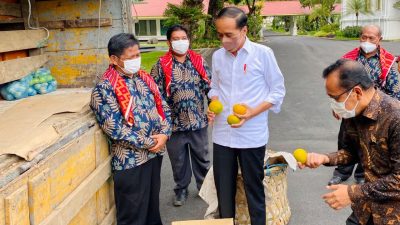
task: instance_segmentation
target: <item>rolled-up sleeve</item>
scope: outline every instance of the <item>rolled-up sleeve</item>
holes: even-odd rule
[[[269,89],[269,93],[266,97],[265,101],[271,103],[273,106],[269,109],[276,113],[280,112],[283,101],[286,91],[284,84],[284,78],[276,60],[276,59],[272,50],[268,49],[266,56],[267,57],[264,57],[266,69],[265,72],[265,77],[266,83]]]

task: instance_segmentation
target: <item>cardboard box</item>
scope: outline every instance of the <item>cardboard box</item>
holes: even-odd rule
[[[184,221],[180,221],[172,222],[172,225],[234,225],[233,220],[231,217],[230,219],[226,219],[208,220],[198,220]]]

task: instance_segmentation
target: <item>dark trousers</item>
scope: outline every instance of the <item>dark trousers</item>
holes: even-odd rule
[[[187,189],[191,181],[192,173],[193,172],[196,182],[199,191],[210,166],[209,152],[208,147],[208,140],[207,127],[199,130],[183,132],[173,132],[170,139],[167,143],[167,149],[172,168],[174,180],[176,184],[174,189],[176,194],[179,194],[182,189]]]
[[[353,212],[348,219],[347,218],[346,225],[360,225],[360,224],[357,218],[354,214]],[[372,218],[372,215],[366,225],[374,225]]]
[[[360,163],[355,165],[341,166],[337,166],[334,171],[333,176],[339,177],[343,180],[346,180],[351,177],[352,174],[355,166],[357,165],[357,167],[354,173],[354,177],[357,179],[364,178],[364,171]]]
[[[235,208],[236,182],[238,170],[238,160],[239,162],[243,178],[246,196],[252,225],[266,225],[266,213],[265,196],[263,183],[264,175],[263,162],[265,154],[265,146],[259,148],[247,149],[236,149],[214,144],[213,159],[214,176],[219,206],[219,211],[221,218],[235,218]]]
[[[352,174],[354,169],[355,165],[348,165],[344,166],[340,165],[341,166],[336,167],[334,171],[333,176],[339,177],[343,180],[346,180],[351,177]],[[338,138],[338,149],[341,149],[345,147],[345,145],[343,142],[343,137],[344,133],[343,122],[341,124],[339,133]],[[364,178],[364,171],[361,165],[362,164],[357,164],[356,163],[357,167],[354,173],[354,177],[357,179]]]
[[[159,209],[160,177],[162,161],[162,157],[158,156],[141,165],[131,169],[119,171],[115,171],[114,176],[114,187],[115,199],[117,214],[117,225],[162,225]]]

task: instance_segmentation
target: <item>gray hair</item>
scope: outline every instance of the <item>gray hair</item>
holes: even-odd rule
[[[380,26],[373,24],[368,24],[370,25],[366,25],[362,27],[362,32],[360,33],[363,33],[365,29],[372,28],[377,30],[378,32],[378,36],[381,37],[382,35],[382,31],[380,27]]]

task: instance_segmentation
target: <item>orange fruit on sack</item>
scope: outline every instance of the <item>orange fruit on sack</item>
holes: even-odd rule
[[[246,114],[247,110],[248,109],[244,106],[240,104],[235,104],[233,107],[233,112],[239,115],[243,115]]]
[[[232,114],[228,116],[227,121],[229,125],[237,124],[240,123],[241,119],[240,121],[240,118]]]
[[[303,149],[299,149],[301,148],[297,149],[293,152],[293,154],[294,156],[297,161],[304,164],[307,162],[307,151]]]
[[[210,104],[209,105],[209,110],[214,113],[218,115],[219,114],[223,111],[223,107],[222,103],[218,100],[212,100]]]

